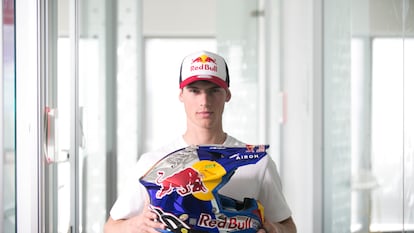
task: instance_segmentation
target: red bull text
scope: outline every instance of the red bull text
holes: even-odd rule
[[[217,228],[220,230],[226,230],[230,231],[237,230],[242,230],[249,229],[253,228],[258,229],[259,225],[258,221],[249,217],[244,217],[246,216],[241,217],[239,216],[231,217],[223,216],[223,218],[218,219],[214,219],[208,214],[202,213],[199,218],[197,225],[200,226],[208,228]]]
[[[190,71],[203,70],[207,70],[217,72],[217,70],[218,70],[216,65],[211,66],[207,64],[203,64],[199,65],[191,65],[190,67]]]

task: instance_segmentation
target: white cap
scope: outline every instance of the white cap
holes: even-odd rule
[[[205,51],[199,51],[186,56],[181,64],[180,77],[179,83],[181,88],[182,88],[191,83],[197,81],[204,80],[212,82],[226,89],[229,87],[229,79],[228,70],[226,62],[223,57],[211,52]]]

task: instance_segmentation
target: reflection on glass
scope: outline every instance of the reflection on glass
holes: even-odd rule
[[[70,148],[70,101],[69,96],[70,98],[70,58],[69,54],[70,49],[69,38],[65,37],[59,37],[57,43],[57,49],[58,53],[57,58],[58,63],[57,64],[57,100],[58,114],[57,129],[58,139],[57,143],[58,149],[58,157],[56,157],[56,163],[48,165],[54,167],[56,176],[55,185],[56,196],[54,197],[56,201],[55,205],[56,211],[56,216],[50,218],[58,218],[54,220],[58,225],[53,227],[59,232],[65,232],[69,229],[70,223],[70,190],[70,166],[69,161],[65,159]]]
[[[402,54],[403,44],[403,39],[377,39],[373,40],[372,78],[372,157],[372,171],[378,179],[379,187],[373,191],[372,222],[371,228],[374,230],[384,229],[393,230],[401,230],[403,210],[402,189],[402,176],[403,134],[403,125],[401,120],[403,112],[403,72],[402,65],[403,58]]]
[[[88,38],[81,38],[79,45],[80,54],[79,59],[79,108],[81,109],[80,124],[79,167],[79,176],[80,188],[79,186],[80,208],[78,211],[81,227],[84,232],[103,232],[103,225],[106,220],[106,200],[107,196],[106,185],[106,161],[107,151],[105,137],[107,132],[105,118],[105,109],[106,94],[105,89],[106,81],[102,74],[103,73],[102,60],[99,56],[102,52],[99,47],[100,39]]]
[[[323,54],[324,58],[323,73],[323,148],[324,157],[323,166],[323,232],[346,233],[350,231],[351,221],[351,176],[351,134],[351,97],[350,93],[351,53],[350,29],[349,25],[351,20],[349,10],[350,2],[346,1],[331,1],[324,1],[324,45]]]
[[[56,17],[48,21],[48,49],[47,64],[48,74],[46,82],[47,87],[46,94],[46,106],[54,111],[54,123],[48,130],[52,131],[54,136],[54,148],[47,155],[47,162],[45,166],[45,187],[46,191],[45,198],[45,232],[68,232],[71,224],[71,183],[70,174],[71,164],[69,163],[70,139],[70,94],[72,90],[70,87],[71,67],[71,57],[69,52],[71,48],[69,31],[71,18],[69,12],[70,1],[51,1],[47,3],[47,9],[55,13],[49,15]]]
[[[409,26],[414,20],[412,1],[363,1],[355,0],[352,5],[351,11],[352,19],[352,93],[352,179],[352,219],[351,232],[363,233],[368,232],[413,232],[414,228],[414,185],[413,120],[413,80],[414,44]]]
[[[2,89],[0,92],[3,96],[0,100],[2,100],[0,113],[2,114],[0,126],[2,130],[0,138],[1,151],[2,151],[1,155],[0,170],[3,174],[0,176],[4,179],[0,182],[3,186],[1,187],[3,200],[0,200],[2,204],[3,209],[1,210],[3,218],[0,222],[2,223],[0,231],[7,233],[15,232],[16,228],[15,195],[15,126],[15,55],[14,50],[15,46],[14,27],[14,1],[3,1],[3,22],[2,26],[3,34],[2,42],[3,44],[2,65],[3,69],[2,80],[0,80]]]
[[[404,198],[404,230],[408,231],[409,230],[414,231],[414,159],[414,107],[414,66],[411,64],[414,64],[414,39],[412,37],[404,39],[404,112],[404,116],[403,114],[404,122],[404,158],[403,162],[404,166],[403,194]],[[410,21],[410,26],[406,28],[412,29],[414,21]],[[412,13],[414,8],[413,7],[411,11]]]
[[[372,114],[372,169],[373,173],[378,180],[379,186],[373,191],[372,208],[372,216],[371,231],[389,231],[414,230],[414,215],[411,210],[404,213],[405,208],[413,210],[413,197],[412,182],[414,178],[411,167],[404,166],[404,157],[407,156],[406,160],[411,161],[414,155],[404,152],[410,146],[405,144],[405,138],[405,129],[406,125],[403,124],[404,114],[413,116],[413,107],[404,107],[405,84],[403,80],[410,78],[409,73],[411,68],[403,69],[403,64],[414,64],[414,60],[407,60],[411,58],[403,54],[414,54],[414,39],[384,38],[378,38],[373,40],[373,56],[372,67],[373,71]],[[406,121],[409,125],[412,120],[406,119]]]
[[[370,61],[370,40],[362,37],[352,39],[351,92],[351,103],[352,107],[351,118],[351,129],[352,147],[351,151],[352,181],[352,214],[352,219],[351,232],[368,232],[371,219],[371,192],[378,186],[376,178],[372,175],[370,154],[371,144],[371,139],[370,135],[371,129],[371,81],[369,73]]]

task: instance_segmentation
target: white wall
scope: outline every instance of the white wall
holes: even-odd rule
[[[40,121],[41,111],[43,114],[43,106],[40,105],[41,93],[39,86],[41,74],[37,65],[40,59],[36,50],[39,44],[38,42],[37,23],[38,6],[36,2],[32,1],[23,2],[21,1],[16,1],[15,10],[16,8],[16,42],[16,96],[16,137],[18,140],[16,144],[16,216],[18,227],[16,231],[20,233],[27,232],[42,232],[42,227],[41,223],[42,219],[40,207],[43,202],[39,179],[38,175],[41,175],[40,162],[42,158],[40,152],[43,141],[39,138],[41,128]]]
[[[214,36],[216,31],[216,1],[214,0],[205,1],[201,0],[176,0],[172,1],[166,0],[142,0],[143,4],[143,32],[144,36],[174,36],[178,35],[183,36]],[[184,14],[178,14],[173,9],[180,9],[180,12],[187,12]]]

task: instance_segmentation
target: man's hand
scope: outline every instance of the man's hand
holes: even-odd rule
[[[156,221],[157,215],[148,208],[148,206],[145,206],[143,211],[141,214],[128,219],[114,220],[110,217],[109,218],[105,225],[104,230],[105,233],[119,232],[126,233],[160,233],[155,229],[165,229],[165,224]]]
[[[267,222],[265,221],[263,225],[262,229],[259,230],[258,233],[297,233],[295,224],[290,216],[289,218],[283,221],[277,223]]]

